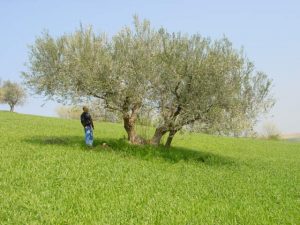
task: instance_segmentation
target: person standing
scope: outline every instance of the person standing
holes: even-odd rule
[[[85,133],[85,142],[87,146],[92,147],[93,145],[93,134],[94,126],[92,118],[89,112],[89,111],[88,107],[84,106],[83,109],[83,113],[81,115],[81,124],[83,125]]]

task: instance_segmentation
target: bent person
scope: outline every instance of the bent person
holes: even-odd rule
[[[89,112],[89,110],[85,105],[83,108],[83,113],[81,115],[81,124],[83,125],[85,133],[85,141],[87,146],[93,146],[93,132],[94,126],[92,118]]]

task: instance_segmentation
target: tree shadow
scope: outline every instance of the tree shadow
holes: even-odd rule
[[[32,144],[43,146],[52,145],[68,147],[83,147],[85,146],[84,141],[82,136],[32,136],[32,137],[24,139],[22,140],[27,143]]]
[[[174,147],[166,148],[163,146],[141,145],[136,145],[130,144],[127,140],[123,139],[98,139],[98,138],[94,140],[94,147],[92,148],[93,152],[104,152],[102,151],[111,152],[117,154],[123,157],[134,157],[145,160],[149,161],[159,159],[172,163],[185,162],[189,162],[200,163],[213,166],[232,166],[237,164],[232,158],[219,155],[208,152],[186,148],[180,147]],[[89,149],[85,144],[82,136],[33,136],[33,137],[22,140],[27,143],[43,146],[51,145],[62,146],[69,148],[79,148],[83,150]]]

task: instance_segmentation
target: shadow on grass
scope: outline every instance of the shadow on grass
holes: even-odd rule
[[[103,151],[115,153],[120,155],[124,157],[134,157],[149,161],[157,159],[162,159],[168,162],[173,163],[177,163],[181,161],[186,162],[190,162],[203,163],[209,165],[214,165],[218,166],[223,165],[234,165],[235,161],[231,158],[199,150],[199,151],[191,149],[180,147],[176,147],[166,148],[162,146],[140,145],[133,145],[127,142],[127,140],[121,139],[95,139],[94,143],[94,147],[91,149],[95,152],[103,152]],[[70,148],[79,148],[85,150],[89,149],[84,143],[83,137],[79,136],[35,136],[24,140],[24,142],[38,145],[42,146],[49,145],[53,145],[62,146]],[[105,146],[101,145],[106,142]]]
[[[32,137],[24,139],[23,141],[27,143],[34,144],[42,146],[51,145],[63,146],[68,147],[85,147],[84,141],[82,136],[32,136]]]

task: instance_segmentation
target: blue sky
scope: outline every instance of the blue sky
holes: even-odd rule
[[[197,1],[187,0],[177,1],[165,0],[139,1],[135,0],[121,1],[112,0],[108,1],[75,0],[71,1],[66,0],[62,1],[54,0],[45,1],[33,0],[0,0],[0,25],[1,29],[0,42],[0,79],[21,82],[20,72],[25,70],[24,64],[27,60],[28,54],[28,45],[32,44],[37,36],[45,29],[55,36],[74,31],[80,24],[93,26],[96,31],[103,32],[112,35],[125,25],[131,25],[133,13],[143,18],[149,19],[154,27],[164,26],[170,31],[180,31],[191,34],[196,33],[213,38],[219,38],[225,35],[234,43],[235,47],[239,48],[243,46],[247,55],[255,64],[257,69],[266,72],[273,81],[274,86],[273,91],[277,103],[268,117],[261,120],[274,122],[282,133],[300,132],[300,6],[300,1],[283,0],[279,1],[271,0],[260,1],[256,0],[249,1],[227,0]],[[30,97],[24,106],[15,108],[17,112],[34,114],[55,116],[56,103],[43,101],[42,97],[30,95]],[[0,105],[0,110],[9,108],[4,105]]]

